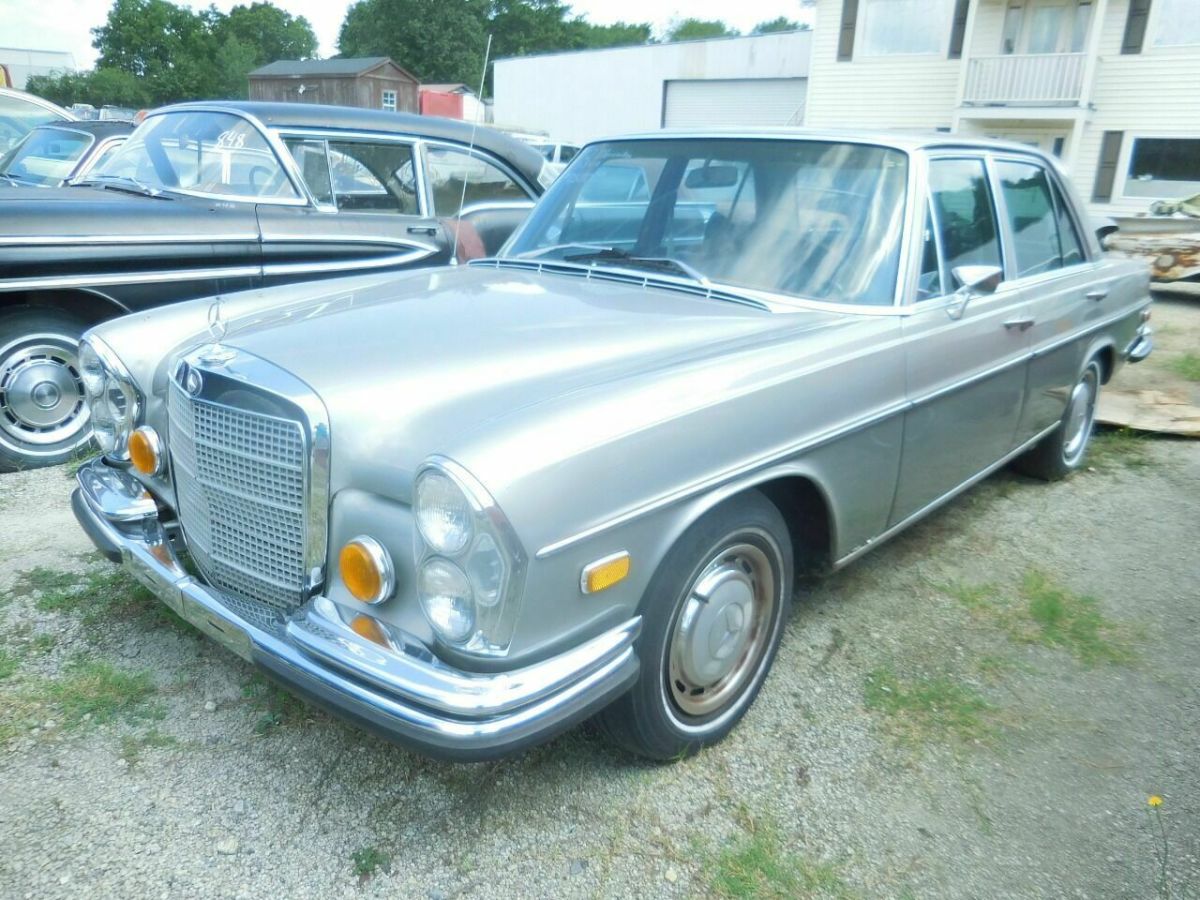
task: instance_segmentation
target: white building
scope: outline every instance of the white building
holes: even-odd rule
[[[797,125],[805,121],[805,101],[812,32],[795,31],[753,36],[681,42],[531,56],[497,60],[494,69],[494,123],[501,127],[547,134],[555,139],[581,142],[607,135],[654,130],[663,127],[726,127],[742,125]]]
[[[37,50],[21,48],[0,47],[0,63],[6,67],[12,79],[12,86],[19,89],[24,89],[28,78],[33,75],[53,74],[76,70],[73,53],[68,52]]]
[[[1060,155],[1094,214],[1113,216],[1144,213],[1153,199],[1176,199],[1200,193],[1200,0],[817,0],[817,21],[812,53],[806,123],[815,127],[857,127],[949,131],[1016,139]]]

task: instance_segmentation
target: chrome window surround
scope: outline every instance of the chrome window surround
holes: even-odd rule
[[[528,557],[513,527],[492,496],[478,479],[461,465],[446,456],[434,454],[420,465],[413,481],[414,488],[421,476],[428,471],[434,471],[446,476],[462,490],[476,515],[489,522],[510,567],[509,580],[504,597],[495,604],[502,610],[498,623],[500,630],[510,636],[503,646],[486,645],[476,641],[478,631],[464,644],[451,644],[434,635],[439,645],[474,656],[502,657],[507,654],[523,597]],[[415,520],[415,495],[413,499],[414,531],[414,545],[422,551],[414,554],[417,571],[427,558],[435,556],[419,533]],[[464,552],[469,555],[469,548]]]
[[[305,569],[307,574],[303,592],[310,597],[325,583],[328,545],[331,434],[328,413],[322,401],[304,382],[282,369],[242,350],[227,347],[234,355],[229,361],[217,366],[202,363],[200,359],[206,348],[202,346],[178,360],[171,373],[172,382],[183,387],[182,374],[188,368],[201,373],[202,386],[195,398],[211,402],[211,379],[203,377],[207,374],[250,385],[254,390],[271,394],[293,405],[304,415],[300,422],[308,457],[308,479],[305,506],[306,522]],[[174,509],[179,510],[178,484],[168,444],[168,454]]]
[[[104,139],[100,144],[92,148],[90,155],[84,160],[82,165],[74,171],[68,180],[73,181],[84,177],[93,170],[97,162],[110,148],[123,144],[127,139],[129,135],[119,135]]]
[[[422,177],[425,178],[425,149],[430,148],[446,148],[459,151],[478,158],[495,166],[512,179],[520,187],[524,190],[530,201],[536,202],[538,194],[526,179],[512,167],[495,155],[476,146],[470,146],[448,141],[436,139],[422,138],[417,141],[421,161]],[[430,210],[434,210],[431,189],[427,186],[430,191],[428,198]]]
[[[157,116],[191,112],[206,112],[230,115],[246,121],[266,142],[287,176],[295,196],[288,198],[272,198],[209,193],[176,187],[165,189],[171,192],[191,196],[225,201],[285,206],[308,206],[314,203],[300,175],[299,168],[274,129],[267,128],[256,116],[239,109],[211,104],[189,105],[185,107],[168,108],[148,114],[142,124]]]

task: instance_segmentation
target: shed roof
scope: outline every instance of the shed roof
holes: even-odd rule
[[[388,57],[379,56],[375,57],[296,60],[277,60],[250,72],[248,77],[324,76],[347,77],[357,76],[389,63],[416,81],[417,79]]]

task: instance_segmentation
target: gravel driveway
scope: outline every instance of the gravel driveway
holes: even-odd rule
[[[585,727],[517,759],[489,765],[453,765],[426,760],[339,723],[267,686],[241,661],[170,620],[91,550],[66,506],[71,483],[63,469],[0,476],[0,897],[366,897],[809,896],[856,897],[1119,897],[1194,896],[1200,876],[1200,444],[1112,436],[1100,441],[1092,470],[1050,486],[1002,473],[839,575],[802,588],[774,672],[746,721],[724,744],[677,765],[647,765],[608,748]]]

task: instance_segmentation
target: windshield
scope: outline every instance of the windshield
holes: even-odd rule
[[[0,174],[27,183],[41,185],[57,185],[69,176],[94,139],[90,134],[78,131],[54,128],[39,128],[32,131],[19,143],[0,159]]]
[[[262,135],[243,118],[223,113],[188,111],[151,116],[141,125],[92,178],[121,178],[133,180],[150,188],[254,200],[297,198],[297,194],[278,159]]]
[[[691,138],[610,142],[588,146],[542,200],[504,255],[616,267],[651,268],[677,277],[681,273],[726,285],[839,303],[890,305],[895,293],[907,182],[907,156],[899,150],[851,143],[798,140]]]

